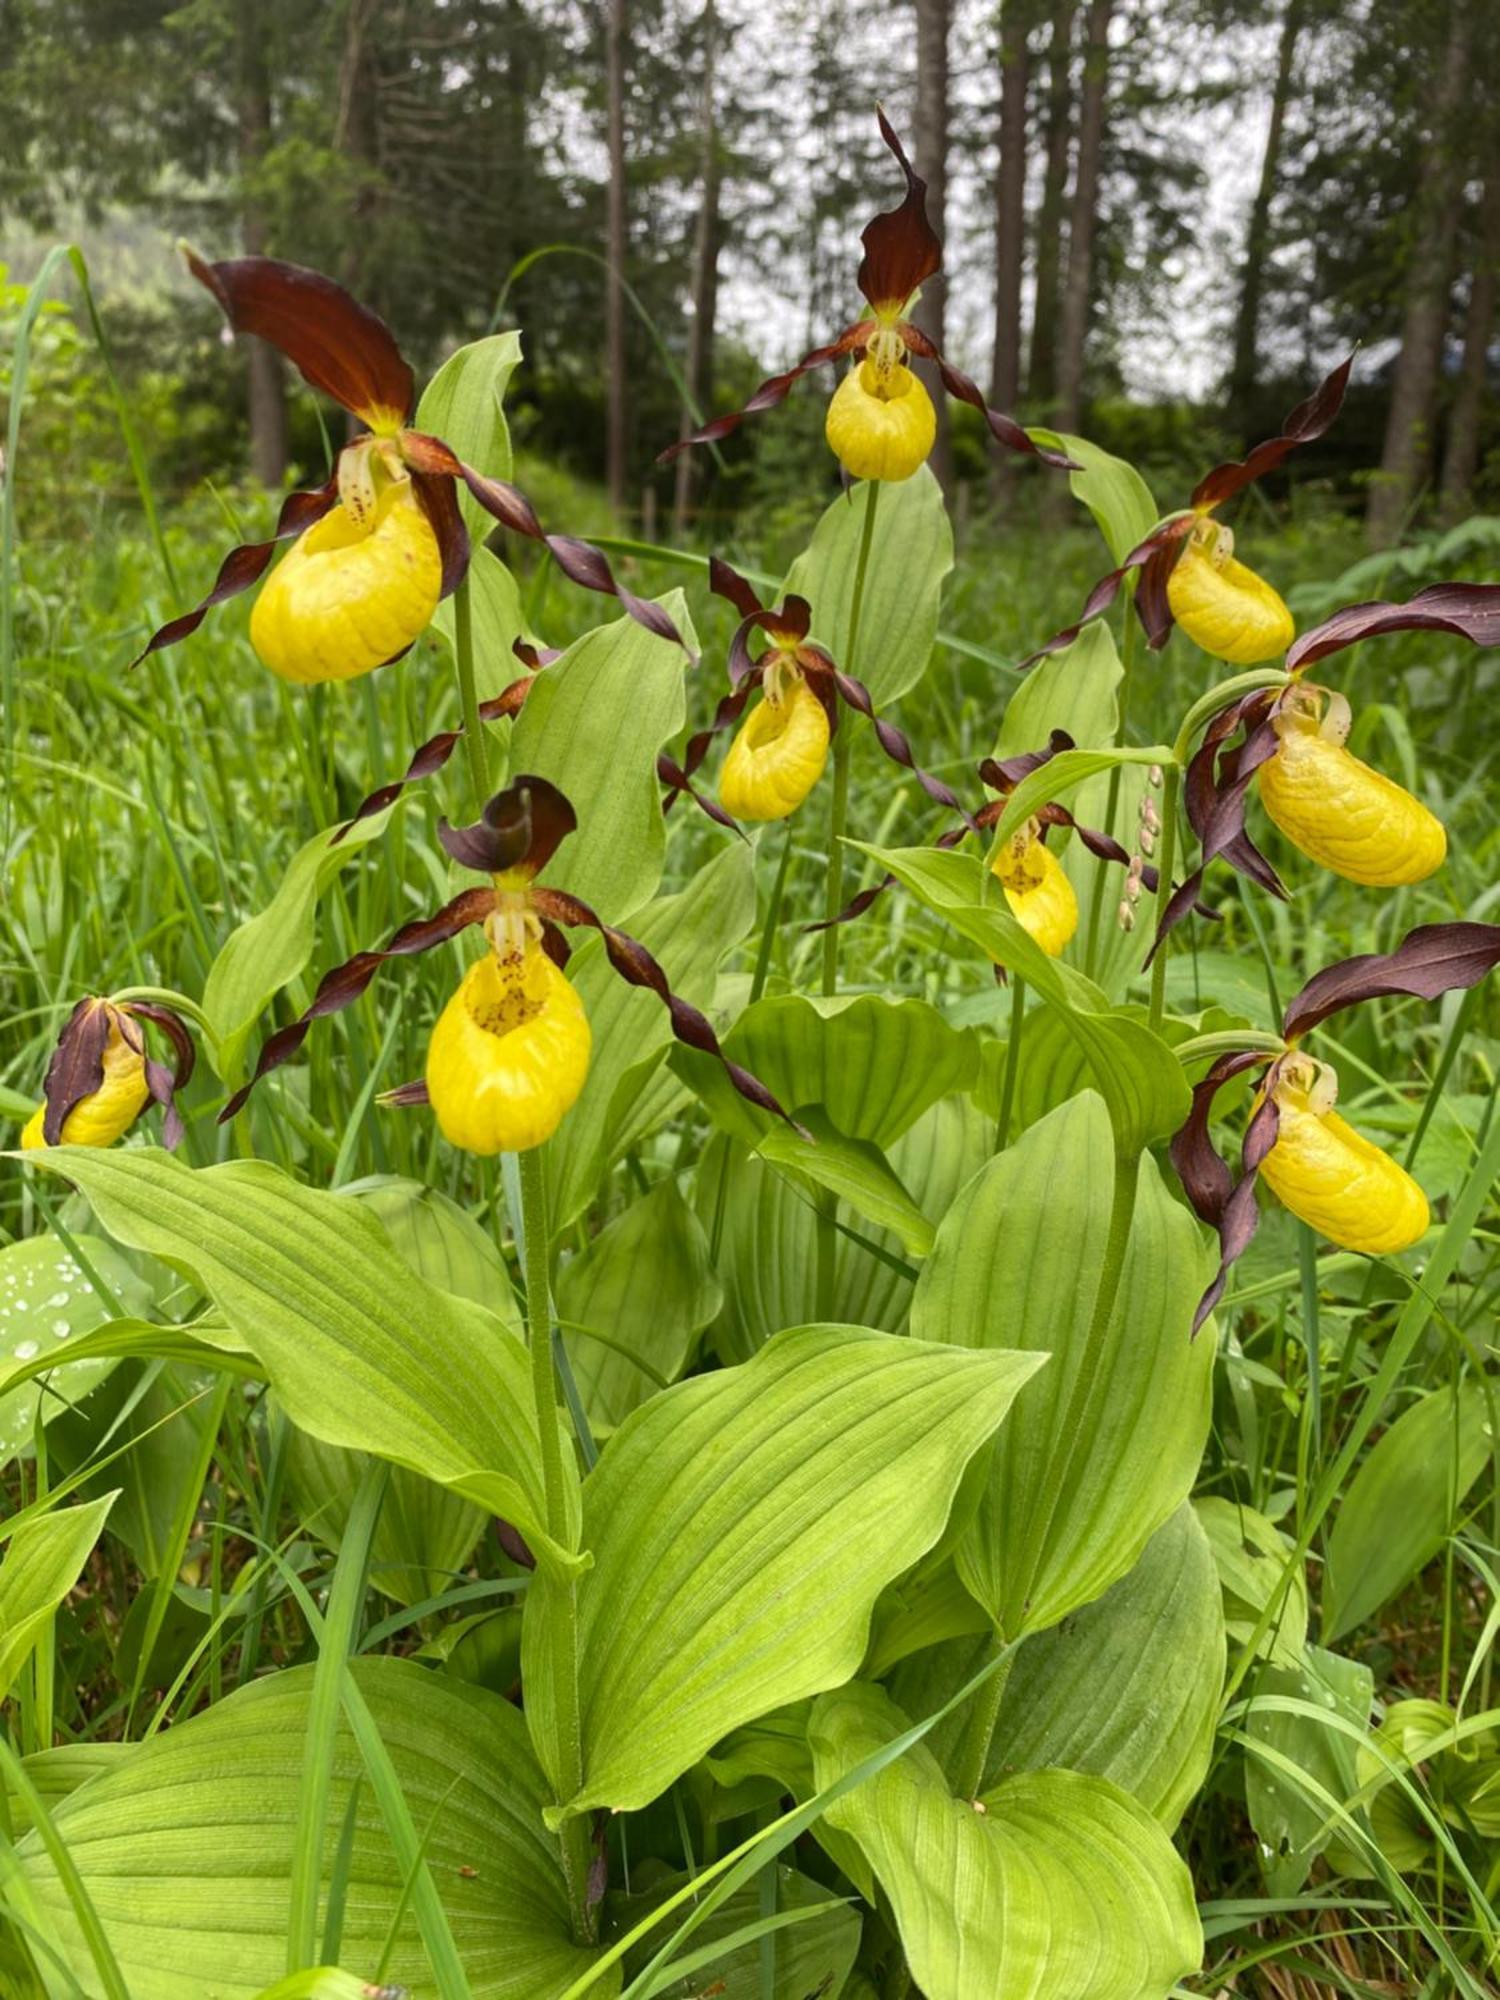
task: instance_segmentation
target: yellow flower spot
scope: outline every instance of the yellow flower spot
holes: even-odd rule
[[[149,1100],[143,1053],[127,1041],[112,1011],[108,1038],[103,1055],[103,1078],[100,1088],[74,1106],[64,1123],[60,1140],[65,1144],[107,1148],[126,1133]],[[38,1106],[22,1131],[21,1144],[24,1149],[45,1148],[44,1124],[46,1104]]]
[[[1419,882],[1432,874],[1446,858],[1446,833],[1441,821],[1408,791],[1351,754],[1342,744],[1347,728],[1347,703],[1331,704],[1328,719],[1320,723],[1317,711],[1301,705],[1284,711],[1275,722],[1281,746],[1256,775],[1261,799],[1270,818],[1296,847],[1316,863],[1351,881],[1367,886],[1391,887]],[[1317,701],[1322,691],[1309,689],[1302,692]]]
[[[752,709],[731,744],[720,776],[720,799],[726,811],[739,820],[772,821],[788,817],[806,799],[820,778],[828,758],[829,720],[822,703],[800,675],[786,677],[779,688],[769,683],[764,697]]]
[[[1008,842],[991,864],[991,871],[1003,885],[1007,902],[1013,914],[1036,943],[1050,956],[1058,957],[1076,932],[1080,914],[1072,883],[1055,855],[1037,836],[1034,823],[1030,823]]]
[[[250,639],[261,660],[282,679],[302,685],[355,678],[390,660],[422,634],[439,602],[443,567],[436,534],[408,478],[385,485],[372,512],[362,523],[342,502],[296,540],[263,586],[251,616]]]
[[[911,477],[927,460],[936,437],[936,414],[926,387],[902,362],[886,368],[867,358],[845,374],[830,402],[825,423],[826,442],[853,479],[899,482]]]
[[[1170,575],[1167,595],[1173,617],[1189,638],[1210,654],[1233,665],[1251,666],[1284,654],[1295,636],[1295,624],[1285,603],[1272,585],[1234,558],[1231,532],[1206,518],[1200,522]]]
[[[500,956],[492,950],[470,967],[438,1019],[429,1046],[425,1073],[430,1099],[444,1137],[453,1145],[482,1156],[534,1148],[550,1136],[579,1095],[587,1075],[592,1041],[588,1020],[576,990],[535,941],[528,940],[524,950]]]
[[[1260,1168],[1261,1175],[1284,1206],[1334,1244],[1350,1251],[1390,1255],[1417,1243],[1429,1226],[1429,1207],[1422,1189],[1396,1161],[1353,1129],[1333,1108],[1336,1085],[1331,1072],[1305,1058],[1286,1066],[1274,1092],[1280,1120],[1277,1139]]]

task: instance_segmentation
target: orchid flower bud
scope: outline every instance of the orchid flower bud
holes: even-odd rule
[[[1279,1119],[1277,1138],[1260,1166],[1260,1174],[1285,1207],[1333,1243],[1349,1251],[1388,1255],[1409,1248],[1427,1231],[1430,1210],[1422,1189],[1396,1161],[1353,1129],[1334,1109],[1338,1083],[1332,1068],[1301,1055],[1281,1063],[1273,1091]]]
[[[1004,887],[1007,904],[1024,929],[1049,956],[1059,956],[1078,928],[1079,910],[1073,886],[1057,858],[1040,839],[1034,822],[1030,822],[1009,840],[991,863],[991,871]]]
[[[145,1051],[139,1028],[129,1022],[122,1009],[103,999],[90,1002],[91,1007],[107,1009],[108,1034],[102,1053],[103,1077],[100,1087],[75,1103],[64,1121],[60,1143],[103,1148],[112,1145],[128,1131],[147,1103],[150,1093],[146,1072]],[[38,1106],[22,1131],[21,1144],[25,1150],[47,1147],[44,1129],[46,1102]]]
[[[492,950],[469,968],[434,1026],[424,1072],[430,1100],[443,1134],[451,1144],[481,1156],[535,1148],[553,1133],[580,1093],[588,1071],[592,1032],[576,989],[529,933],[521,950]]]
[[[800,806],[819,781],[827,760],[831,728],[824,704],[795,670],[768,677],[764,696],[751,711],[730,745],[720,776],[720,800],[726,812],[740,821],[773,821],[786,818]]]
[[[1294,845],[1315,862],[1341,877],[1366,886],[1394,887],[1423,881],[1441,865],[1446,855],[1446,832],[1434,814],[1401,786],[1356,758],[1344,747],[1350,724],[1350,709],[1344,697],[1305,685],[1275,719],[1280,748],[1257,772],[1260,796],[1268,815]]]
[[[261,660],[282,679],[302,685],[355,678],[391,660],[419,637],[430,621],[442,594],[442,559],[436,533],[409,477],[386,481],[372,500],[362,481],[341,482],[346,497],[295,541],[262,588],[251,617],[250,640]]]
[[[905,345],[892,328],[881,328],[871,338],[865,360],[856,363],[842,379],[829,405],[825,426],[827,443],[852,478],[900,483],[914,474],[929,457],[936,437],[936,412],[925,386],[905,363]]]
[[[1232,532],[1205,516],[1198,521],[1167,582],[1168,605],[1177,624],[1204,651],[1228,663],[1248,667],[1282,655],[1295,637],[1295,625],[1286,604],[1270,584],[1234,557]]]

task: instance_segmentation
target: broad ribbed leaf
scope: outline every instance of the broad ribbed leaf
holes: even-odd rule
[[[1141,1022],[1109,1007],[1101,990],[1070,967],[1046,956],[1004,906],[989,897],[985,865],[973,855],[919,848],[892,850],[851,842],[900,880],[915,896],[989,957],[1023,978],[1049,1006],[1056,1008],[1089,1058],[1094,1084],[1108,1105],[1117,1150],[1127,1155],[1176,1131],[1188,1115],[1191,1096],[1179,1065],[1168,1046]]]
[[[132,1991],[143,2000],[253,2000],[285,1970],[289,1884],[312,1676],[310,1667],[264,1678],[155,1738],[56,1807],[56,1821]],[[545,1788],[517,1709],[486,1692],[399,1660],[371,1658],[352,1669],[398,1775],[476,2000],[549,2000],[587,1969],[591,1956],[571,1941],[560,1860],[540,1821]],[[366,1779],[356,1805],[341,1954],[347,1964],[375,1966],[403,1899],[403,1876],[387,1841],[374,1791]],[[89,1992],[92,1971],[68,1898],[34,1834],[20,1844],[21,1859],[51,1928]],[[335,1746],[324,1860],[325,1881],[361,1758],[346,1725]],[[408,1903],[387,1975],[424,2000],[437,1999]],[[601,2000],[618,1990],[618,1976],[606,1973],[597,1984]]]
[[[377,1217],[397,1252],[428,1284],[487,1308],[519,1333],[523,1326],[503,1256],[493,1234],[439,1189],[396,1175],[377,1175],[341,1186],[340,1194],[358,1199],[363,1208]]]
[[[508,480],[512,477],[512,447],[503,402],[511,377],[522,358],[521,333],[509,330],[466,344],[449,357],[423,390],[414,422],[416,430],[441,438],[463,461],[491,479]],[[482,542],[495,523],[460,483],[457,494],[459,508],[474,541]]]
[[[556,1230],[567,1228],[590,1205],[604,1169],[649,1129],[651,1112],[645,1092],[672,1043],[671,1020],[655,995],[624,982],[609,963],[601,939],[592,934],[576,948],[567,971],[588,1013],[592,1039],[589,1073],[581,1094],[546,1150],[550,1213]],[[752,852],[744,842],[731,841],[699,869],[682,892],[656,901],[631,918],[631,932],[661,963],[676,994],[702,1009],[713,1003],[717,969],[724,956],[749,933],[756,916],[756,893]]]
[[[585,1779],[568,1809],[643,1807],[739,1723],[847,1679],[858,1669],[879,1590],[939,1539],[965,1464],[1002,1421],[1020,1385],[1041,1364],[1037,1356],[969,1353],[851,1327],[819,1326],[781,1334],[744,1366],[693,1379],[664,1392],[628,1418],[585,1483],[585,1535],[595,1563],[578,1584]]]
[[[1495,1454],[1492,1387],[1472,1379],[1457,1389],[1432,1391],[1407,1410],[1382,1436],[1360,1468],[1341,1503],[1328,1544],[1323,1588],[1322,1633],[1331,1642],[1372,1616],[1437,1554],[1455,1525],[1463,1499]]]
[[[684,650],[626,617],[589,631],[538,676],[512,731],[511,771],[542,776],[558,786],[575,807],[579,823],[547,868],[547,886],[581,897],[608,922],[621,922],[653,897],[661,878],[666,839],[655,760],[665,744],[682,729],[685,716]],[[692,651],[698,643],[680,590],[661,602]]]
[[[1165,2000],[1175,1981],[1199,1966],[1203,1944],[1188,1872],[1160,1826],[1134,1799],[1104,1779],[1060,1770],[1017,1774],[986,1792],[980,1814],[971,1800],[954,1798],[936,1758],[922,1743],[834,1804],[827,1818],[859,1842],[889,1900],[916,1984],[928,2000],[974,2000],[983,1993],[1028,2000]],[[909,1727],[909,1718],[878,1688],[858,1683],[818,1700],[809,1727],[820,1789]]]
[[[905,482],[881,485],[867,571],[856,654],[847,658],[850,616],[869,489],[860,485],[833,502],[820,520],[811,543],[787,574],[783,591],[804,596],[812,607],[811,636],[826,647],[840,666],[864,682],[878,707],[896,701],[922,681],[936,636],[943,583],[953,566],[953,542],[940,488],[930,469],[925,467]]]
[[[1152,1158],[1143,1159],[1129,1246],[1101,1356],[1091,1363],[1084,1351],[1108,1229],[1115,1170],[1107,1117],[1090,1092],[1045,1118],[974,1178],[946,1215],[912,1303],[912,1333],[973,1348],[1000,1346],[1053,1355],[1050,1366],[1021,1393],[1012,1422],[996,1443],[985,1498],[958,1550],[959,1573],[1008,1638],[1043,1629],[1104,1591],[1135,1564],[1149,1540],[1189,1493],[1208,1432],[1213,1361],[1211,1339],[1189,1340],[1193,1309],[1206,1275],[1207,1256],[1190,1214],[1166,1192]]]
[[[1211,1495],[1194,1501],[1194,1508],[1208,1536],[1220,1577],[1227,1633],[1237,1644],[1246,1644],[1289,1565],[1296,1571],[1282,1598],[1278,1617],[1261,1642],[1258,1651],[1274,1665],[1300,1669],[1306,1644],[1308,1613],[1307,1583],[1300,1562],[1294,1562],[1292,1543],[1271,1521],[1246,1505]]]
[[[195,1171],[155,1149],[104,1150],[65,1147],[35,1152],[31,1160],[79,1185],[110,1235],[191,1275],[253,1350],[293,1422],[319,1439],[376,1453],[451,1488],[515,1523],[536,1546],[546,1545],[539,1455],[526,1350],[494,1315],[422,1282],[396,1252],[378,1221],[345,1197],[306,1189],[264,1162],[241,1162]]]
[[[74,1586],[100,1534],[117,1494],[112,1492],[84,1505],[63,1507],[23,1520],[10,1536],[0,1560],[0,1701],[5,1697],[58,1606]]]
[[[1115,564],[1120,564],[1146,538],[1160,517],[1148,484],[1133,465],[1081,437],[1035,427],[1029,432],[1034,439],[1062,451],[1080,468],[1068,475],[1070,490],[1092,513]]]
[[[1294,1896],[1300,1891],[1317,1856],[1338,1839],[1339,1828],[1329,1823],[1329,1811],[1318,1791],[1343,1804],[1359,1791],[1358,1741],[1338,1725],[1343,1721],[1362,1733],[1369,1726],[1374,1699],[1374,1678],[1370,1666],[1309,1645],[1299,1668],[1269,1666],[1256,1675],[1244,1726],[1253,1743],[1263,1744],[1275,1755],[1263,1758],[1252,1749],[1245,1756],[1245,1799],[1259,1843],[1262,1872],[1271,1896]],[[1306,1704],[1319,1712],[1315,1716],[1286,1707],[1288,1701]],[[1306,1785],[1294,1773],[1305,1774]]]
[[[685,1977],[664,1966],[654,1992],[664,1996],[711,1995],[713,2000],[810,2000],[810,1995],[840,1997],[860,1943],[861,1924],[858,1912],[828,1889],[789,1867],[775,1868],[776,1913],[796,1913],[800,1920],[777,1931],[769,1954],[770,1988],[762,1986],[762,1950],[759,1938],[726,1947],[726,1942],[765,1917],[759,1880],[727,1899],[684,1943],[683,1956],[694,1961],[693,1973]],[[654,1894],[611,1899],[610,1912],[621,1930],[635,1925],[669,1892],[682,1887],[682,1878],[671,1877]],[[626,1974],[638,1973],[670,1934],[670,1921],[626,1956]]]
[[[798,1115],[810,1136],[807,1140],[786,1127],[774,1128],[763,1135],[758,1151],[771,1165],[782,1168],[815,1191],[820,1189],[877,1229],[892,1232],[909,1256],[924,1257],[931,1245],[933,1229],[880,1150],[870,1142],[849,1139],[833,1125],[819,1107],[800,1107]]]
[[[359,850],[384,832],[390,813],[381,812],[356,822],[335,845],[335,829],[318,833],[294,855],[270,904],[231,932],[210,968],[201,1003],[218,1039],[207,1043],[208,1053],[220,1078],[232,1086],[244,1081],[247,1049],[259,1018],[272,998],[304,970],[315,949],[317,904],[342,867],[359,856]]]
[[[68,1359],[80,1338],[109,1319],[112,1307],[101,1297],[68,1248],[52,1236],[40,1236],[0,1247],[0,1466],[31,1446],[38,1407],[47,1422],[96,1385],[112,1364],[108,1357],[70,1367],[56,1378],[53,1392],[43,1404],[41,1387],[19,1387],[7,1393],[2,1386],[16,1370]],[[150,1301],[150,1289],[111,1244],[88,1234],[75,1234],[74,1242],[126,1312],[142,1312]]]
[[[614,1430],[632,1410],[684,1372],[697,1334],[716,1316],[724,1295],[710,1263],[705,1231],[670,1177],[615,1218],[559,1273],[555,1309],[595,1435]]]

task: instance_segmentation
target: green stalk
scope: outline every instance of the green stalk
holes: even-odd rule
[[[839,730],[834,739],[834,779],[831,812],[825,914],[831,926],[823,932],[822,991],[826,997],[837,992],[838,975],[839,928],[830,921],[838,916],[843,904],[843,838],[847,817],[850,743],[847,726]],[[865,586],[872,544],[880,482],[874,479],[866,483],[866,503],[851,604],[849,633],[843,661],[843,671],[852,676],[856,670],[856,658]]]
[[[544,1155],[538,1146],[518,1155],[532,1390],[539,1433],[547,1530],[554,1543],[566,1547],[569,1534],[561,1434],[558,1418],[558,1387],[551,1346],[550,1247]],[[579,1684],[577,1580],[574,1576],[549,1575],[536,1610],[544,1612],[544,1633],[556,1722],[555,1751],[560,1804],[576,1796],[583,1786],[583,1762]],[[587,1819],[578,1816],[566,1822],[561,1833],[562,1859],[574,1924],[581,1939],[587,1940],[592,1926],[585,1898],[591,1858]]]
[[[784,823],[782,848],[760,939],[753,976],[749,1004],[753,1005],[763,994],[768,979],[776,929],[778,924],[792,852],[793,837],[791,816]]]
[[[479,713],[474,670],[470,582],[467,573],[454,592],[455,661],[464,725],[464,737],[476,815],[481,813],[491,794],[491,783],[488,747]]]
[[[1172,892],[1172,874],[1176,857],[1177,824],[1180,808],[1183,775],[1181,765],[1175,762],[1165,767],[1163,795],[1161,848],[1158,866],[1158,888],[1155,912],[1156,926],[1158,931]],[[1160,1030],[1164,1013],[1167,948],[1163,940],[1157,946],[1152,968],[1149,1025],[1153,1032]]]
[[[1134,592],[1132,587],[1127,594],[1123,617],[1122,673],[1119,690],[1115,741],[1122,749],[1125,744],[1129,693],[1139,645],[1139,624],[1133,613]],[[1108,866],[1101,861],[1097,864],[1091,901],[1085,960],[1085,974],[1092,978],[1098,959]],[[1103,830],[1114,836],[1122,778],[1122,766],[1116,765],[1110,771]]]
[[[986,1644],[985,1662],[1004,1656],[1004,1664],[976,1694],[957,1756],[955,1795],[960,1800],[976,1800],[982,1789],[996,1727],[1014,1659],[1014,1651],[1007,1653],[1000,1635],[994,1633]]]
[[[996,1152],[1003,1151],[1009,1143],[1010,1127],[1019,1068],[1019,1057],[1022,1038],[1025,1008],[1025,981],[1013,975],[1011,1018],[996,1137]]]

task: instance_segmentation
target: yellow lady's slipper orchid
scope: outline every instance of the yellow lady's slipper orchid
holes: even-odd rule
[[[1007,842],[991,865],[991,871],[1003,885],[1008,906],[1029,935],[1049,956],[1058,957],[1076,932],[1080,913],[1073,885],[1056,856],[1038,836],[1035,822],[1030,822]]]
[[[1270,817],[1292,843],[1314,861],[1346,879],[1367,886],[1394,887],[1423,881],[1440,867],[1446,856],[1446,832],[1434,814],[1401,786],[1356,758],[1344,747],[1350,723],[1349,703],[1340,695],[1326,696],[1324,690],[1305,685],[1275,718],[1280,748],[1257,772],[1260,797]]]
[[[908,479],[927,461],[936,437],[936,412],[925,386],[905,363],[905,347],[898,334],[883,328],[871,340],[868,357],[847,371],[829,404],[825,425],[826,441],[852,478],[896,483]]]
[[[107,1039],[102,1052],[103,1079],[99,1088],[77,1102],[67,1115],[62,1128],[61,1143],[104,1148],[114,1143],[127,1132],[150,1098],[143,1044],[122,1032],[120,1011],[110,1006]],[[47,1147],[44,1127],[46,1103],[39,1105],[22,1132],[21,1144],[26,1150]]]
[[[1197,523],[1167,582],[1167,599],[1174,620],[1194,642],[1211,655],[1234,665],[1251,666],[1284,654],[1295,636],[1295,625],[1286,604],[1272,586],[1233,556],[1233,533],[1205,515]]]
[[[458,1147],[483,1156],[538,1147],[552,1134],[581,1092],[588,1070],[592,1034],[576,988],[529,935],[521,951],[491,951],[470,967],[437,1022],[430,1040],[425,1075],[430,1100],[445,1138]]]
[[[409,478],[386,483],[364,523],[342,502],[300,536],[270,576],[255,603],[250,624],[251,642],[262,661],[284,680],[301,685],[355,678],[394,658],[424,632],[442,595],[443,567],[437,536]]]
[[[720,797],[724,810],[736,818],[752,821],[773,821],[786,818],[802,804],[820,779],[827,760],[830,737],[829,718],[822,702],[804,680],[793,671],[779,675],[779,685],[768,678],[765,692],[732,741],[721,772]]]
[[[1278,1135],[1259,1171],[1283,1205],[1333,1243],[1349,1251],[1388,1255],[1408,1248],[1422,1237],[1429,1225],[1429,1207],[1422,1189],[1396,1161],[1353,1129],[1334,1109],[1338,1080],[1331,1069],[1304,1056],[1283,1063],[1273,1093],[1279,1117]]]

